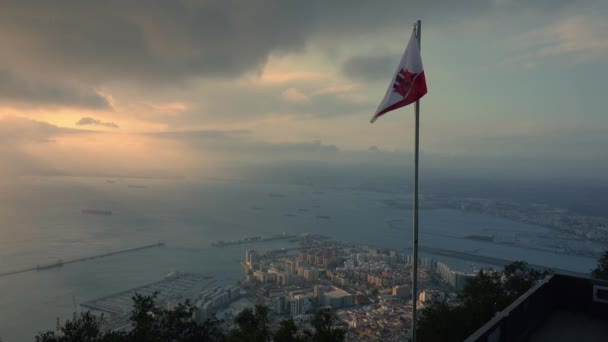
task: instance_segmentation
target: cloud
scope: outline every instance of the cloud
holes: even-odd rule
[[[586,62],[598,60],[605,60],[608,56],[608,38],[606,34],[608,30],[608,23],[603,16],[590,14],[586,15],[569,16],[558,20],[545,27],[539,28],[511,38],[507,43],[507,47],[520,52],[520,56],[514,59],[513,62],[523,62],[525,67],[536,65],[535,61],[540,61],[546,58],[564,58],[568,61],[575,62]]]
[[[353,80],[358,81],[367,82],[384,81],[388,82],[390,79],[398,62],[398,56],[388,55],[377,55],[375,56],[352,56],[343,63],[342,68],[342,72],[344,76]]]
[[[94,126],[101,126],[111,128],[119,128],[119,127],[116,123],[112,122],[103,122],[97,119],[96,119],[89,117],[82,117],[80,120],[75,123],[76,125],[83,126],[91,125]]]
[[[110,109],[110,104],[106,98],[91,88],[74,86],[55,82],[47,82],[40,80],[35,81],[22,79],[7,71],[0,70],[0,101],[38,106],[66,106],[93,109]]]
[[[25,142],[28,143],[53,142],[55,137],[59,136],[86,133],[89,131],[79,130],[61,127],[45,122],[19,117],[0,117],[0,142],[21,143]]]
[[[52,145],[57,137],[86,133],[86,131],[59,127],[45,122],[18,117],[8,116],[0,117],[0,161],[0,177],[38,174],[53,175],[62,174],[62,172],[39,158],[31,154],[27,147],[35,146],[46,148]]]
[[[260,142],[255,142],[252,146],[252,148],[260,152],[276,152],[299,153],[335,153],[339,151],[338,147],[334,145],[330,144],[323,144],[320,140],[316,140],[311,142],[288,142],[282,143]],[[293,157],[298,158],[297,155]]]
[[[147,135],[164,138],[167,138],[181,140],[204,140],[215,141],[229,139],[233,139],[249,135],[251,131],[245,130],[183,130],[179,131],[171,131],[148,133]]]
[[[315,84],[309,84],[287,87],[283,84],[261,85],[244,81],[240,82],[222,81],[204,84],[194,92],[192,98],[187,102],[194,103],[201,98],[200,94],[204,94],[206,100],[201,102],[198,106],[192,105],[192,107],[176,116],[162,118],[163,122],[169,123],[172,129],[193,127],[193,123],[206,127],[213,125],[225,126],[227,124],[246,127],[264,120],[269,116],[278,117],[289,117],[293,120],[315,118],[328,118],[352,115],[360,112],[373,110],[366,106],[365,88],[349,84],[343,85],[341,80],[335,84],[325,83],[322,88]]]
[[[205,150],[228,154],[243,156],[247,158],[256,157],[265,157],[271,159],[281,158],[294,159],[307,158],[312,155],[319,156],[319,154],[331,154],[339,151],[337,146],[330,144],[325,144],[318,140],[310,141],[282,142],[272,142],[259,140],[252,136],[250,131],[244,130],[191,130],[189,131],[172,131],[152,133],[146,134],[150,136],[174,140],[185,144],[195,148],[200,153]]]
[[[351,38],[383,32],[388,27],[404,27],[404,13],[415,13],[425,18],[448,25],[454,20],[465,21],[477,16],[498,10],[490,0],[472,0],[457,3],[448,0],[407,2],[399,0],[387,0],[380,6],[374,2],[337,0],[329,2],[324,0],[298,1],[271,0],[257,1],[193,1],[183,0],[165,1],[129,2],[115,0],[96,2],[10,0],[3,2],[3,9],[0,13],[0,39],[3,43],[3,64],[14,70],[33,73],[67,74],[72,78],[97,82],[106,80],[149,81],[171,81],[202,77],[231,77],[254,71],[259,71],[271,55],[302,51],[311,40],[335,42],[343,37]],[[565,1],[512,1],[521,11],[537,8],[553,10]]]
[[[289,102],[302,103],[306,103],[310,102],[310,98],[305,94],[299,90],[295,88],[292,87],[285,90],[281,94],[283,99]]]

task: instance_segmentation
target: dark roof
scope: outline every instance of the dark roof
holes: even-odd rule
[[[466,339],[465,342],[500,342],[523,341],[537,342],[554,341],[608,341],[608,282],[590,278],[559,274],[549,276],[532,288]]]

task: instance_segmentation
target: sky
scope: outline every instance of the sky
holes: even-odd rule
[[[190,1],[185,0],[133,2],[117,1],[90,2],[61,0],[50,2],[5,0],[0,19],[0,176],[29,175],[201,176],[221,166],[289,162],[399,165],[410,158],[413,148],[413,105],[390,113],[372,125],[368,122],[383,96],[416,20],[422,19],[421,50],[429,92],[421,102],[421,136],[422,166],[448,173],[487,176],[608,180],[608,121],[605,108],[605,81],[608,75],[608,4],[604,1],[521,0],[417,1],[310,0]]]

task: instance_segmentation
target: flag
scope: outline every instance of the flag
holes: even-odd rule
[[[384,97],[376,112],[370,121],[372,123],[379,117],[384,114],[395,109],[408,105],[416,101],[422,97],[427,93],[427,89],[422,61],[420,53],[418,41],[414,31],[413,31],[407,46]]]

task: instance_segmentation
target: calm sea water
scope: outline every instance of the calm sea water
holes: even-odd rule
[[[239,263],[243,258],[246,246],[211,248],[210,241],[237,239],[249,236],[282,233],[318,233],[342,240],[395,248],[409,248],[411,212],[387,206],[383,201],[395,197],[384,193],[279,184],[259,184],[243,182],[175,180],[53,177],[49,178],[29,178],[0,186],[0,272],[52,262],[139,246],[163,240],[166,246],[69,265],[59,268],[4,277],[0,277],[0,338],[6,342],[31,341],[36,332],[54,328],[56,317],[69,318],[73,309],[73,298],[80,302],[159,280],[168,273],[176,270],[213,274],[219,284],[234,282],[242,276]],[[518,223],[502,219],[444,209],[422,211],[420,244],[510,259],[523,259],[532,263],[587,273],[596,263],[592,258],[570,256],[461,239],[465,235],[491,232],[515,236],[551,236],[551,232],[546,228]],[[84,215],[80,211],[86,208],[112,210],[112,216]],[[254,245],[261,250],[286,246],[287,241]]]

